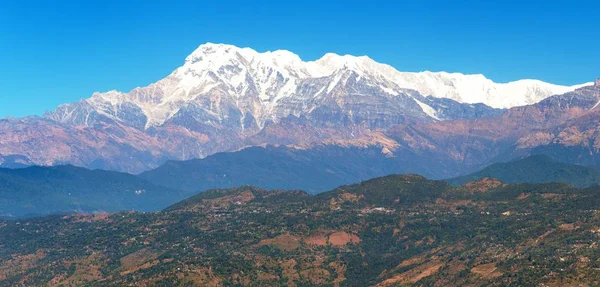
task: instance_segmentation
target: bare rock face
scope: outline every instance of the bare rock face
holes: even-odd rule
[[[434,160],[441,163],[454,163],[461,173],[470,172],[494,162],[504,161],[532,154],[545,154],[562,161],[588,165],[597,164],[599,160],[598,153],[599,149],[594,144],[600,135],[597,131],[599,118],[596,110],[599,100],[598,87],[588,86],[563,95],[554,96],[533,105],[511,108],[499,116],[486,118],[450,120],[411,126],[397,126],[388,130],[387,135],[398,142],[400,146],[411,153],[416,152],[423,154],[433,155]]]
[[[327,144],[348,147],[378,146],[386,155],[405,161],[436,161],[428,176],[439,177],[471,169],[505,153],[517,154],[549,142],[561,145],[580,145],[596,137],[591,123],[585,131],[564,128],[561,134],[555,128],[568,124],[585,126],[590,120],[575,121],[578,117],[588,114],[598,100],[591,88],[564,87],[531,80],[525,80],[503,84],[494,83],[481,75],[465,75],[440,72],[404,73],[366,57],[343,56],[327,54],[317,61],[304,61],[288,50],[260,53],[248,48],[209,43],[201,46],[185,59],[184,64],[166,77],[145,87],[136,88],[127,93],[115,91],[94,94],[91,98],[61,106],[43,117],[0,120],[0,165],[19,164],[52,165],[67,163],[87,167],[111,169],[136,173],[153,168],[170,159],[179,160],[202,158],[220,151],[235,151],[249,146],[286,145],[306,149],[316,145]],[[548,96],[572,91],[562,96]],[[503,109],[526,104],[534,105]]]

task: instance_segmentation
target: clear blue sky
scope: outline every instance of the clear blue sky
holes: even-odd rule
[[[367,55],[378,61],[388,63],[403,71],[439,70],[468,73],[481,73],[494,80],[503,82],[523,78],[535,78],[559,84],[574,84],[589,81],[600,75],[600,1],[523,0],[491,1],[313,1],[219,1],[87,0],[67,1],[2,0],[0,4],[0,117],[40,114],[61,104],[88,97],[95,91],[120,90],[127,91],[137,86],[144,86],[165,76],[182,63],[185,57],[199,45],[206,42],[226,43],[251,47],[259,51],[285,49],[293,51],[305,60],[315,60],[328,51],[342,54]]]

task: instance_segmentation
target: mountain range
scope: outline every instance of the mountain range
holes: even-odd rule
[[[151,170],[170,160],[194,160],[221,152],[237,152],[248,147],[282,146],[319,155],[339,152],[323,152],[323,148],[342,149],[351,154],[357,149],[376,149],[397,168],[394,172],[417,172],[432,178],[448,178],[475,171],[494,162],[539,153],[546,154],[565,162],[589,165],[599,164],[595,109],[600,98],[597,85],[560,86],[533,80],[522,80],[503,84],[495,83],[483,76],[440,72],[402,72],[364,56],[327,54],[317,61],[303,61],[290,51],[258,52],[229,45],[208,43],[201,46],[186,58],[183,65],[164,78],[146,87],[136,88],[126,93],[115,91],[96,93],[90,98],[61,106],[41,117],[9,118],[0,120],[0,166],[19,167],[31,165],[71,165],[135,173]]]

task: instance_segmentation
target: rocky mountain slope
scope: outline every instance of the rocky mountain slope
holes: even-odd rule
[[[114,91],[94,94],[91,98],[63,105],[41,117],[0,120],[0,166],[73,164],[79,166],[137,173],[155,168],[169,160],[185,160],[201,158],[223,151],[236,151],[247,147],[280,145],[307,150],[324,145],[346,148],[378,148],[387,157],[396,158],[401,166],[414,166],[411,162],[436,163],[423,170],[411,170],[435,178],[449,177],[475,170],[494,161],[496,156],[520,157],[535,146],[543,153],[543,146],[572,144],[577,136],[565,141],[550,141],[556,128],[569,123],[586,125],[584,116],[579,124],[575,119],[588,112],[597,101],[593,88],[565,87],[527,80],[498,85],[482,76],[430,72],[416,73],[399,72],[390,66],[378,63],[369,58],[328,54],[315,61],[303,61],[291,52],[281,51],[260,53],[251,49],[219,44],[204,44],[188,56],[183,65],[165,78],[145,87],[136,88],[127,93]],[[533,104],[529,106],[497,109],[478,102],[497,107]],[[563,151],[568,158],[579,151]],[[587,131],[587,140],[595,137],[593,131]],[[565,92],[564,96],[548,97]],[[567,136],[571,129],[559,136]],[[403,169],[396,172],[412,171]]]
[[[398,175],[375,179],[312,196],[300,191],[271,191],[250,187],[205,192],[174,205],[162,212],[56,216],[19,221],[0,221],[0,286],[118,286],[129,285],[172,286],[598,286],[600,277],[597,208],[600,204],[599,188],[578,189],[562,184],[506,184],[492,180],[473,182],[457,188],[440,181],[431,181],[417,175]]]
[[[190,120],[211,126],[218,124],[242,130],[264,127],[267,123],[276,123],[289,115],[310,117],[316,109],[339,110],[357,122],[367,121],[370,126],[383,126],[399,122],[393,115],[401,114],[409,118],[439,118],[433,108],[412,95],[411,91],[417,91],[420,95],[451,99],[463,103],[483,103],[494,108],[504,108],[535,103],[551,95],[573,91],[576,87],[559,86],[532,80],[524,80],[503,84],[497,84],[481,75],[469,75],[431,72],[413,73],[400,72],[388,65],[378,63],[368,57],[342,56],[330,53],[313,62],[305,62],[291,52],[282,50],[260,53],[248,48],[240,48],[229,45],[209,43],[201,46],[185,59],[184,65],[178,68],[165,78],[145,87],[135,89],[127,93],[115,91],[95,94],[90,98],[77,103],[63,105],[46,116],[63,123],[90,126],[102,115],[131,126],[145,128],[162,125],[172,120]]]
[[[473,172],[495,162],[501,162],[534,154],[545,154],[562,162],[591,165],[598,161],[598,148],[593,144],[598,138],[599,133],[595,133],[598,116],[597,106],[600,99],[600,86],[588,86],[566,94],[551,97],[533,105],[511,108],[498,117],[447,121],[411,126],[396,126],[388,131],[387,135],[398,143],[400,148],[395,151],[395,155],[419,153],[436,159],[441,163],[447,163],[455,168],[460,169],[463,174]]]

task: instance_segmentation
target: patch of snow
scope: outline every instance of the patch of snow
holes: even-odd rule
[[[421,107],[422,111],[432,118],[439,120],[434,109],[428,105],[418,100],[414,99],[419,106]]]

